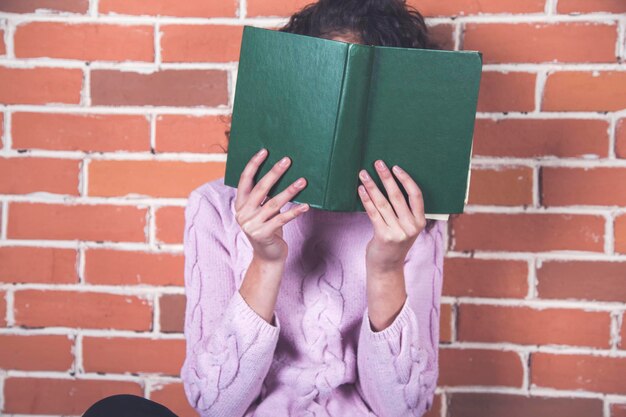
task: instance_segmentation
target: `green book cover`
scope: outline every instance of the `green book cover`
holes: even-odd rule
[[[360,183],[358,172],[365,168],[387,198],[387,193],[372,163],[381,158],[391,168],[395,163],[408,172],[422,190],[427,218],[446,219],[449,214],[462,212],[468,197],[472,142],[482,65],[482,54],[477,51],[450,51],[362,45],[248,26],[244,26],[236,85],[224,183],[237,188],[241,173],[252,156],[264,146],[270,152],[254,177],[255,185],[283,156],[290,156],[292,164],[267,194],[272,198],[300,177],[307,178],[307,186],[291,201],[330,211],[365,211],[356,188]],[[403,193],[407,195],[400,182],[396,180]]]

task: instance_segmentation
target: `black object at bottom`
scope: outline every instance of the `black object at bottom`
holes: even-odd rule
[[[128,394],[117,394],[102,399],[93,404],[81,417],[179,417],[166,407],[156,402],[136,395]]]

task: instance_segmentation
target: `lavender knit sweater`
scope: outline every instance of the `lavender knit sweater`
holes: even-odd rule
[[[186,307],[185,321],[186,357],[180,373],[187,398],[201,416],[239,417],[370,416],[389,417],[420,416],[431,406],[438,375],[439,314],[442,277],[444,222],[438,221],[429,233],[422,231],[408,254],[404,270],[408,299],[391,325],[378,333],[371,329],[367,311],[365,249],[373,234],[373,228],[366,213],[329,212],[313,208],[282,227],[289,250],[272,324],[265,321],[247,304],[238,291],[253,255],[250,243],[234,218],[236,189],[224,185],[222,178],[204,184],[191,192],[185,212],[185,230],[184,234]],[[295,203],[288,203],[282,213]]]

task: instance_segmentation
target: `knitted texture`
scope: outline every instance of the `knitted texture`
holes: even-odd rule
[[[289,249],[272,323],[265,321],[246,302],[238,291],[252,258],[252,246],[235,219],[236,188],[225,186],[222,178],[204,184],[190,193],[185,213],[184,235],[186,308],[185,317],[186,358],[181,371],[186,397],[202,417],[290,417],[371,416],[388,417],[421,416],[431,407],[438,376],[439,315],[442,280],[444,222],[438,221],[430,232],[421,232],[408,254],[404,266],[407,300],[390,326],[379,332],[372,331],[367,308],[365,255],[366,245],[373,235],[373,227],[366,213],[332,212],[312,208],[283,227],[283,235]],[[281,208],[282,213],[295,205],[291,202]]]

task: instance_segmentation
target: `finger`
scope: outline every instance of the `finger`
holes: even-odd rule
[[[301,177],[275,196],[264,203],[259,214],[261,220],[265,222],[269,218],[271,218],[278,213],[281,208],[289,201],[293,199],[298,193],[302,191],[307,184],[306,178]]]
[[[275,163],[273,167],[261,178],[253,188],[244,204],[256,209],[259,207],[271,188],[277,181],[287,170],[291,162],[290,157],[285,157]]]
[[[388,226],[396,228],[401,228],[392,206],[369,175],[366,170],[360,170],[360,178],[368,194],[376,208]]]
[[[417,183],[413,180],[411,176],[399,166],[396,165],[392,168],[395,174],[401,182],[407,192],[412,213],[414,217],[418,222],[421,227],[424,227],[426,222],[424,210],[423,194]]]
[[[264,233],[272,233],[289,222],[302,214],[308,210],[310,206],[305,203],[303,204],[299,204],[286,211],[275,216],[268,221],[264,223],[260,230]]]
[[[248,200],[249,195],[254,185],[254,179],[259,167],[267,155],[268,154],[267,149],[263,148],[250,158],[240,176],[237,188],[235,207],[239,208],[244,202]]]
[[[412,213],[402,192],[398,186],[393,175],[386,165],[383,160],[377,160],[375,166],[378,174],[386,190],[388,198],[392,205],[399,219],[399,223],[406,228],[411,228],[415,226],[414,216]]]
[[[387,227],[387,225],[372,201],[363,185],[358,185],[358,193],[360,197],[367,214],[375,228],[381,230]]]

